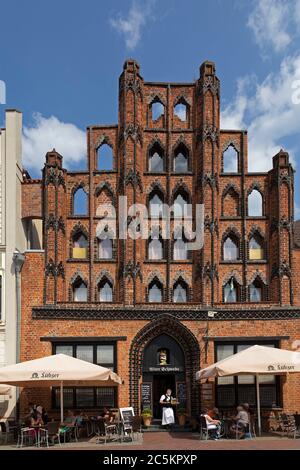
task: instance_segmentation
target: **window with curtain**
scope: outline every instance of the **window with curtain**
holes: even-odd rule
[[[98,241],[98,255],[99,259],[113,259],[113,241],[111,238],[107,237],[106,238],[100,239]]]
[[[86,236],[83,233],[79,232],[73,238],[72,257],[75,259],[86,259],[88,254],[88,240]]]
[[[103,387],[64,387],[64,404],[65,408],[75,409],[94,408],[100,409],[105,406],[114,408],[117,404],[116,399],[117,386]],[[115,349],[115,344],[109,343],[97,343],[89,344],[68,343],[64,344],[58,344],[54,345],[54,354],[63,353],[82,360],[103,366],[112,370],[116,369],[115,364],[116,360]],[[54,386],[52,390],[53,408],[60,408],[60,389]]]
[[[249,241],[249,259],[252,260],[260,260],[264,259],[264,255],[263,242],[262,240],[258,239],[258,237],[252,236]]]
[[[187,215],[187,210],[186,206],[188,203],[188,197],[187,195],[183,193],[180,193],[175,196],[173,206],[174,204],[174,216],[177,217],[183,217],[186,212]]]
[[[157,194],[155,193],[151,195],[149,199],[149,212],[151,217],[158,218],[162,216],[163,210],[163,201],[161,197]]]
[[[248,216],[259,217],[263,215],[263,200],[260,191],[253,189],[249,195],[248,196]]]
[[[173,290],[173,302],[175,303],[179,303],[186,302],[188,298],[187,291],[187,287],[185,283],[181,281],[179,281],[174,285]]]
[[[99,284],[99,301],[102,302],[112,302],[113,300],[113,289],[111,285],[108,281],[104,281]]]
[[[162,286],[158,281],[154,281],[149,285],[148,294],[148,300],[150,303],[161,302],[162,302],[162,300],[163,294],[162,296],[163,290]]]
[[[188,258],[188,254],[187,245],[186,241],[181,238],[179,238],[174,241],[173,250],[173,259],[176,260],[187,260]]]
[[[88,293],[87,286],[82,280],[78,280],[78,281],[74,283],[73,288],[73,300],[76,302],[87,302]]]
[[[226,261],[235,261],[239,259],[239,255],[238,240],[232,237],[228,236],[224,241],[223,246],[223,259]]]
[[[148,243],[148,259],[151,260],[159,260],[163,259],[163,243],[161,239],[162,238],[152,238],[154,239],[150,239]]]
[[[224,289],[224,302],[228,303],[232,303],[237,302],[238,298],[238,293],[237,284],[233,277],[225,284]]]
[[[262,300],[263,295],[261,294],[263,293],[262,284],[260,280],[259,279],[256,279],[250,284],[249,289],[249,298],[250,302],[261,302]]]
[[[256,406],[256,387],[255,376],[251,375],[241,375],[237,376],[220,377],[216,379],[216,405],[221,408],[232,408],[242,403],[249,403],[251,407]],[[259,379],[261,404],[262,407],[272,407],[273,405],[280,406],[280,385],[279,378],[272,375],[261,375]],[[255,341],[255,343],[238,342],[228,343],[216,343],[215,348],[216,355],[215,360],[219,361],[246,349],[254,344],[259,344],[271,347],[278,347],[277,343],[267,343],[259,341]]]

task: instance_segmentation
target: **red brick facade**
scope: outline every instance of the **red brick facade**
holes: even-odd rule
[[[141,77],[139,65],[133,60],[127,60],[119,82],[119,120],[116,126],[91,126],[87,127],[88,171],[71,172],[64,169],[62,157],[54,150],[47,154],[41,184],[26,182],[23,188],[23,215],[35,217],[41,210],[44,229],[44,253],[27,252],[22,274],[22,360],[28,360],[52,353],[52,344],[74,341],[113,341],[116,345],[116,370],[125,382],[117,392],[117,405],[140,407],[140,384],[143,379],[143,362],[145,347],[159,335],[171,336],[180,344],[184,354],[183,374],[187,389],[186,396],[188,413],[196,414],[201,406],[212,404],[215,399],[214,387],[211,394],[202,390],[195,380],[195,371],[215,361],[215,343],[246,342],[274,342],[280,347],[289,349],[300,336],[299,250],[293,246],[293,173],[287,153],[280,151],[273,159],[273,166],[268,173],[248,173],[247,132],[243,130],[220,130],[220,85],[212,62],[202,63],[199,79],[194,83],[148,83]],[[156,192],[166,204],[172,204],[177,194],[184,194],[188,203],[204,205],[204,247],[187,260],[175,261],[172,255],[172,240],[164,242],[163,260],[148,260],[147,240],[114,240],[113,259],[98,260],[96,228],[102,219],[97,210],[102,203],[111,202],[118,210],[118,196],[126,194],[129,206],[138,203],[148,205],[150,196]],[[300,410],[300,377],[280,378],[278,403],[292,411]],[[111,171],[98,170],[96,153],[103,143],[111,146],[114,158]],[[88,242],[87,259],[74,259],[72,255],[72,236],[78,232],[86,235]],[[79,187],[87,193],[88,211],[86,216],[73,216],[73,197]],[[223,244],[228,234],[236,241],[239,253],[236,261],[223,260]],[[102,278],[108,279],[113,288],[113,303],[99,303],[98,285]],[[163,303],[148,303],[148,286],[154,278],[163,286]],[[248,202],[252,190],[257,190],[262,196],[262,215],[251,217]],[[163,172],[150,172],[148,162],[152,149],[159,147],[163,158]],[[88,288],[87,302],[74,302],[72,292],[75,279],[81,279]],[[187,170],[181,173],[174,172],[174,157],[178,149],[184,148],[188,159]],[[249,240],[254,235],[260,239],[264,254],[258,261],[249,257]],[[179,279],[187,287],[187,301],[181,304],[173,303],[173,289]],[[237,157],[237,169],[226,172],[223,156],[229,147],[234,149]],[[234,283],[238,300],[232,303],[224,302],[225,283]],[[261,302],[251,302],[249,286],[256,280],[260,283],[262,295]],[[151,113],[152,102],[162,103],[164,113],[154,122]],[[173,112],[177,103],[184,104],[187,118],[183,121]],[[49,390],[41,390],[41,399],[47,408],[51,407]]]

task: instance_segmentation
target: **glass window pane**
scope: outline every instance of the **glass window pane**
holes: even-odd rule
[[[237,300],[237,290],[234,284],[233,280],[231,280],[225,285],[224,290],[224,301],[229,303],[232,302],[236,302]]]
[[[162,216],[162,205],[163,203],[160,197],[156,194],[154,194],[151,198],[149,202],[150,210],[150,216],[155,217],[159,217],[161,214]]]
[[[111,408],[115,408],[116,405],[115,400],[115,388],[113,387],[98,387],[96,390],[96,406],[100,408],[105,407]]]
[[[93,346],[91,345],[77,345],[76,350],[76,357],[79,359],[89,362],[93,363]]]
[[[174,243],[174,247],[173,258],[175,260],[187,260],[188,258],[188,254],[187,247],[185,241],[181,239],[177,239]]]
[[[71,345],[57,345],[55,349],[55,353],[58,354],[64,354],[69,356],[73,356],[73,346]]]
[[[101,345],[97,346],[97,364],[100,365],[110,364],[114,364],[114,346],[112,345]]]
[[[160,260],[163,258],[163,254],[162,241],[159,239],[154,239],[150,241],[148,247],[149,259],[152,260]]]
[[[106,238],[99,240],[99,258],[102,259],[112,259],[113,257],[113,242],[111,238]]]
[[[108,282],[106,282],[100,289],[99,296],[99,300],[102,302],[112,302],[112,288]]]
[[[276,386],[269,385],[271,386],[261,386],[260,389],[260,398],[261,406],[264,407],[271,407],[275,405],[277,405],[278,407],[276,391]]]
[[[185,287],[179,284],[174,288],[173,295],[173,302],[178,303],[186,302],[187,300],[187,291]]]
[[[224,241],[223,248],[223,252],[224,260],[237,260],[238,258],[238,247],[236,243],[229,237]]]
[[[253,302],[260,302],[262,299],[262,291],[261,287],[256,286],[253,284],[252,283],[249,287],[250,301]]]
[[[235,394],[234,387],[230,386],[218,386],[217,389],[217,403],[219,407],[234,407],[235,405]]]
[[[185,207],[187,203],[187,199],[185,195],[184,197],[180,194],[178,194],[175,199],[174,202],[174,216],[177,217],[183,217],[187,210]]]
[[[63,393],[64,407],[65,409],[74,407],[73,398],[73,388],[64,387],[63,389]],[[54,391],[54,395],[55,407],[58,408],[60,407],[60,388],[56,388],[55,386]]]
[[[87,286],[82,282],[80,285],[74,288],[74,301],[77,302],[86,302],[87,300]]]
[[[149,302],[161,302],[162,300],[162,290],[160,286],[156,284],[153,284],[149,289],[149,293],[148,298],[149,296]]]
[[[92,388],[87,388],[83,387],[85,388],[76,388],[76,406],[79,408],[86,408],[93,407],[94,405],[94,389]]]
[[[217,348],[217,361],[223,360],[224,359],[234,354],[234,346],[229,344],[225,344],[223,345],[218,345]],[[221,377],[217,379],[219,385],[233,384],[234,382],[234,378],[233,376],[230,376],[226,377]]]
[[[240,403],[247,403],[251,406],[255,406],[256,402],[256,393],[255,386],[247,386],[243,385],[238,387],[238,397],[237,402]]]

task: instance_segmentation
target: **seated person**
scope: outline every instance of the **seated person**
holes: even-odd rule
[[[211,418],[216,420],[220,420],[220,414],[218,408],[214,407],[215,408],[209,409],[207,413]]]
[[[49,418],[47,412],[44,407],[43,407],[40,405],[36,407],[36,410],[41,414],[43,422],[45,425],[49,422]]]
[[[237,407],[237,415],[232,419],[236,422],[235,423],[231,428],[232,433],[237,434],[241,437],[243,437],[249,425],[249,415],[242,405],[241,405]]]
[[[61,433],[67,433],[72,430],[76,423],[77,417],[73,412],[72,410],[68,410],[67,412],[67,416],[64,421],[61,425],[59,431]]]
[[[215,419],[212,418],[207,410],[205,410],[203,414],[203,415],[205,418],[206,422],[207,430],[211,430],[215,431],[212,434],[212,435],[215,440],[219,439],[220,435],[220,428],[221,424],[219,420]]]
[[[37,427],[40,427],[44,425],[41,413],[40,413],[35,409],[32,413],[31,415],[30,424],[31,429],[30,432],[31,437],[36,438],[38,432]]]

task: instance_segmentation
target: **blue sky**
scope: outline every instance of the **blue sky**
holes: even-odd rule
[[[6,107],[20,109],[24,116],[24,165],[36,176],[43,164],[45,151],[54,146],[62,153],[69,168],[84,166],[85,144],[84,128],[92,123],[113,123],[117,121],[118,80],[126,57],[134,57],[140,62],[142,75],[146,80],[161,81],[192,81],[198,77],[199,65],[206,59],[215,61],[218,75],[221,80],[222,106],[222,128],[240,127],[249,129],[250,170],[266,170],[270,168],[272,155],[282,147],[290,151],[296,170],[300,154],[300,85],[300,0],[253,0],[241,2],[234,0],[138,0],[86,0],[82,2],[67,0],[51,1],[26,0],[26,2],[0,0],[0,79],[6,82]],[[296,175],[297,216],[300,216],[300,175]],[[3,123],[4,105],[0,105],[0,123]]]

